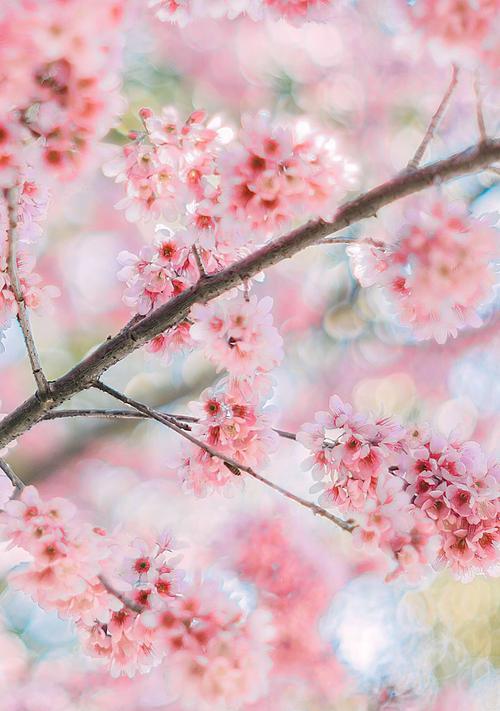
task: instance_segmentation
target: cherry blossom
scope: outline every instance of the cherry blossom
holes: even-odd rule
[[[242,390],[238,381],[223,379],[216,387],[205,390],[201,395],[200,400],[191,403],[191,409],[197,422],[189,429],[197,439],[222,455],[250,467],[260,468],[269,464],[269,456],[278,449],[278,435],[272,428],[274,413],[272,408],[266,406],[257,389],[252,396]],[[214,456],[194,444],[180,448],[169,465],[176,468],[186,490],[202,497],[214,491],[219,491],[228,497],[242,486],[242,476],[220,458]]]
[[[487,693],[494,623],[492,578],[499,575],[498,348],[497,247],[498,147],[498,0],[357,0],[15,0],[0,9],[0,459],[0,684],[4,711],[278,711],[343,708],[419,711],[456,705],[493,708]],[[407,615],[415,618],[410,641],[403,638]]]
[[[312,456],[303,463],[306,469],[312,468],[312,474],[318,482],[317,490],[324,490],[321,501],[349,509],[362,510],[368,498],[375,493],[378,478],[391,455],[401,450],[404,446],[405,436],[405,429],[389,419],[379,419],[372,422],[362,415],[353,413],[350,405],[342,402],[338,396],[333,396],[330,400],[328,412],[318,412],[315,416],[315,422],[303,425],[297,435],[297,440],[312,452]],[[325,487],[322,482],[326,474],[330,483]]]
[[[0,18],[0,33],[5,40],[0,51],[0,59],[5,101],[0,104],[0,116],[15,109],[14,130],[21,130],[43,143],[43,158],[45,169],[50,173],[74,175],[89,156],[92,143],[109,129],[121,106],[121,101],[117,91],[119,81],[116,73],[120,60],[121,39],[118,31],[123,20],[124,4],[121,0],[92,1],[85,9],[77,1],[53,0],[48,2],[37,1],[12,4]],[[96,22],[100,29],[99,33],[95,32]]]
[[[50,312],[53,299],[60,295],[59,288],[53,285],[43,285],[41,276],[35,272],[37,242],[42,232],[41,223],[45,220],[48,200],[47,191],[42,187],[38,174],[28,163],[17,167],[16,186],[11,189],[16,191],[15,204],[16,236],[16,256],[17,274],[25,305],[30,309]],[[5,188],[0,199],[0,330],[7,328],[11,321],[18,313],[18,306],[12,287],[12,278],[9,272],[8,258],[10,249],[9,242],[12,227],[10,223],[8,203],[9,190]]]
[[[277,677],[303,676],[307,659],[314,659],[314,668],[309,671],[310,677],[308,681],[314,685],[323,698],[332,700],[338,695],[343,683],[343,674],[334,656],[318,632],[319,620],[324,613],[333,593],[342,581],[342,572],[330,570],[327,551],[312,551],[305,543],[298,531],[295,522],[282,514],[273,516],[257,515],[235,523],[231,538],[230,552],[233,566],[242,577],[257,587],[259,598],[271,612],[275,634],[273,642],[273,659]],[[222,547],[227,550],[227,543]]]
[[[310,215],[326,217],[332,214],[336,202],[354,183],[355,167],[339,154],[334,137],[315,131],[303,120],[291,125],[273,125],[267,112],[261,112],[256,116],[246,116],[242,118],[242,129],[239,135],[239,143],[230,146],[221,156],[221,174],[222,200],[227,213],[239,221],[246,221],[252,230],[261,230],[265,234],[285,227],[299,214],[303,217]]]
[[[363,415],[356,413],[336,395],[330,399],[329,412],[316,412],[315,423],[305,423],[296,437],[312,454],[304,463],[304,468],[311,471],[316,482],[311,491],[321,492],[320,503],[347,512],[355,512],[359,525],[354,531],[354,538],[359,544],[380,549],[397,562],[389,577],[402,573],[411,579],[417,580],[430,566],[437,568],[449,567],[458,578],[469,579],[475,575],[497,570],[499,550],[498,465],[489,461],[476,442],[453,442],[427,428],[408,430],[387,419],[371,421]]]
[[[126,186],[127,197],[118,203],[118,208],[125,209],[128,220],[133,221],[163,217],[173,221],[192,200],[202,200],[206,189],[210,195],[210,188],[205,185],[205,179],[216,172],[215,157],[222,143],[219,137],[220,122],[216,117],[208,122],[204,111],[195,111],[182,123],[173,107],[166,107],[158,117],[148,108],[140,110],[145,130],[139,132],[135,131],[130,134],[132,141],[119,150],[117,156],[105,166],[105,173]]]
[[[184,583],[173,536],[164,531],[154,543],[134,538],[128,544],[120,536],[112,540],[100,529],[75,524],[75,507],[63,499],[42,500],[34,486],[27,486],[18,499],[6,502],[0,521],[2,536],[29,552],[33,558],[26,569],[11,574],[11,582],[31,594],[45,609],[57,609],[59,614],[74,619],[82,636],[84,647],[89,654],[105,662],[113,676],[147,673],[168,655],[173,687],[189,704],[238,708],[244,703],[256,700],[265,692],[270,664],[267,649],[273,632],[264,613],[246,617],[238,605],[226,596],[214,583],[204,582],[199,577]]]
[[[470,216],[462,206],[438,200],[428,205],[417,205],[416,215],[401,230],[395,243],[382,245],[361,243],[347,247],[354,274],[363,286],[382,285],[403,324],[408,325],[418,339],[434,338],[441,345],[450,336],[456,337],[459,330],[469,327],[479,327],[482,321],[478,311],[491,297],[495,278],[492,263],[496,255],[497,234],[494,228],[495,216],[485,216],[478,219]]]
[[[259,300],[253,294],[247,301],[240,293],[232,299],[211,305],[195,305],[191,312],[194,323],[191,329],[191,337],[203,346],[206,354],[217,366],[219,370],[225,369],[235,377],[250,377],[270,371],[279,364],[283,356],[281,336],[274,326],[271,312],[272,300],[269,296]]]

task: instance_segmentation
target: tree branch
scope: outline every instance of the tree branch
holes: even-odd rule
[[[482,141],[487,140],[487,135],[484,117],[483,108],[483,102],[479,74],[477,71],[474,81],[474,90],[476,98],[476,116],[480,139]]]
[[[100,441],[125,435],[129,427],[138,421],[132,418],[117,418],[93,420],[84,418],[84,422],[92,424],[88,426],[71,428],[70,436],[61,442],[57,448],[49,452],[41,459],[37,457],[31,458],[25,448],[18,448],[13,457],[19,457],[22,463],[24,480],[30,483],[37,482],[46,478],[69,463],[89,449],[98,446]],[[152,390],[148,390],[148,401],[154,409],[166,410],[171,405],[179,400],[192,399],[198,395],[199,391],[212,384],[215,374],[211,367],[203,367],[189,382],[175,383],[169,382]]]
[[[138,614],[144,611],[144,607],[136,603],[129,598],[124,594],[116,590],[103,575],[97,575],[98,579],[106,590],[120,601],[126,607],[132,611]]]
[[[10,287],[16,301],[18,310],[17,316],[23,335],[32,371],[40,396],[44,398],[50,398],[50,386],[43,372],[32,333],[29,319],[18,273],[17,264],[17,242],[19,199],[20,190],[17,186],[9,189],[4,189],[4,195],[7,205],[9,227],[8,232],[8,245],[7,268],[10,279]]]
[[[500,159],[500,138],[480,143],[450,157],[427,165],[413,171],[405,171],[339,208],[332,222],[327,223],[322,220],[312,221],[271,242],[245,258],[199,282],[140,320],[126,325],[118,334],[99,346],[88,356],[64,375],[51,383],[51,402],[43,401],[35,394],[3,419],[0,425],[0,447],[4,446],[39,422],[48,411],[60,405],[74,395],[90,387],[105,371],[156,336],[186,318],[194,303],[206,303],[267,268],[294,255],[324,238],[376,213],[381,208],[397,200],[440,182],[485,168]]]
[[[102,382],[94,382],[94,387],[137,410],[145,415],[163,424],[203,450],[208,454],[223,461],[234,474],[238,474],[242,471],[263,484],[298,504],[310,510],[315,514],[327,519],[344,530],[351,532],[356,527],[353,522],[344,520],[336,516],[319,506],[290,492],[259,474],[249,467],[220,452],[181,428],[169,418],[141,403],[130,398]]]
[[[195,259],[199,272],[199,278],[205,278],[208,276],[206,272],[200,252],[196,244],[192,245],[192,249]]]
[[[452,71],[452,77],[449,85],[437,109],[432,118],[425,134],[413,158],[408,165],[408,169],[412,170],[418,167],[425,153],[427,146],[432,139],[436,129],[449,103],[458,81],[458,68],[453,64]]]
[[[46,414],[43,419],[46,420],[86,417],[101,419],[145,419],[150,418],[149,414],[130,409],[88,408],[90,409],[74,409],[58,410],[52,411]],[[178,423],[196,423],[200,420],[194,416],[184,415],[178,415],[161,411],[156,409],[149,408],[154,412],[177,422]],[[281,437],[291,440],[296,440],[296,434],[291,432],[275,428],[272,429]]]
[[[25,487],[23,482],[17,475],[6,461],[2,458],[0,458],[0,468],[10,480],[13,485],[14,485],[18,492],[21,492]]]

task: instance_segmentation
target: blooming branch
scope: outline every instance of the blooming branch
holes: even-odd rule
[[[310,222],[277,239],[198,284],[194,285],[139,320],[135,319],[64,375],[51,383],[51,402],[41,401],[35,394],[2,420],[0,427],[0,446],[4,446],[42,420],[47,412],[93,384],[109,368],[168,328],[184,320],[195,303],[206,303],[263,270],[285,259],[289,258],[323,238],[377,213],[379,209],[395,201],[424,189],[436,183],[483,169],[500,159],[500,139],[492,139],[469,148],[446,159],[432,163],[414,171],[402,173],[353,200],[342,205],[331,222],[320,220]]]
[[[289,499],[310,510],[315,514],[327,519],[346,531],[351,532],[355,527],[354,522],[341,519],[319,506],[290,492],[255,472],[253,468],[242,463],[222,453],[206,443],[195,437],[177,424],[173,418],[164,415],[106,385],[98,380],[94,387],[137,410],[146,416],[159,422],[197,446],[211,456],[223,461],[233,474],[238,475],[243,472]],[[292,433],[285,433],[289,438],[293,437]]]

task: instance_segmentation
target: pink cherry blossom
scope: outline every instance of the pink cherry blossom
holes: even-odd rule
[[[338,506],[357,509],[362,509],[368,496],[374,493],[378,477],[390,456],[404,448],[405,430],[390,419],[381,419],[371,422],[361,414],[353,414],[351,406],[342,402],[338,396],[333,396],[330,400],[330,411],[316,413],[315,418],[316,422],[303,425],[297,435],[297,440],[313,453],[303,464],[306,469],[312,468],[312,475],[318,482],[314,490],[323,492],[322,497],[327,504],[335,501]]]
[[[217,173],[216,157],[221,145],[219,138],[220,121],[216,118],[208,122],[204,112],[195,111],[182,123],[173,107],[166,107],[158,117],[150,109],[141,109],[141,116],[144,126],[143,132],[131,132],[131,142],[118,150],[115,158],[106,165],[104,171],[106,175],[115,177],[116,182],[125,183],[127,196],[118,203],[117,207],[125,210],[126,218],[132,222],[142,219],[157,219],[161,217],[174,221],[179,214],[183,214],[187,206],[193,199],[203,201],[206,191],[211,195],[211,189],[205,180]]]
[[[489,666],[490,580],[500,573],[497,361],[498,325],[496,199],[498,195],[498,0],[146,0],[13,0],[0,7],[0,514],[0,677],[1,711],[287,711],[339,708],[408,711],[492,707]],[[467,641],[456,624],[461,583],[483,576],[467,593]]]
[[[45,2],[35,0],[9,6],[0,20],[0,33],[5,40],[0,51],[3,83],[8,101],[0,104],[0,116],[15,107],[20,126],[36,139],[43,139],[43,156],[45,168],[49,173],[72,175],[82,167],[94,141],[106,133],[121,105],[117,90],[119,83],[116,73],[120,62],[121,39],[118,30],[123,20],[124,6],[121,0],[91,1],[85,9],[76,1],[52,0]],[[100,27],[99,33],[95,32],[96,23]]]
[[[477,310],[491,298],[494,274],[491,264],[496,254],[497,236],[489,218],[474,219],[459,205],[447,205],[444,201],[435,201],[420,211],[403,229],[394,245],[376,246],[359,244],[348,249],[354,274],[363,286],[381,285],[392,303],[402,323],[408,325],[418,339],[434,338],[441,345],[450,336],[456,337],[458,331],[468,327],[478,327],[483,323]]]
[[[499,535],[498,480],[495,469],[476,442],[454,442],[425,428],[408,431],[390,420],[377,420],[372,423],[365,416],[355,413],[336,396],[330,399],[330,411],[316,413],[315,422],[303,425],[296,439],[313,454],[304,462],[304,468],[311,471],[316,482],[311,491],[321,493],[320,504],[347,512],[355,512],[358,525],[352,534],[359,545],[382,550],[397,565],[391,570],[389,580],[402,572],[411,579],[418,579],[427,569],[449,567],[457,577],[466,578],[498,567]]]
[[[274,325],[271,312],[272,300],[269,296],[259,300],[253,294],[247,301],[239,294],[232,299],[207,305],[195,305],[191,311],[194,324],[191,328],[191,335],[194,340],[202,345],[206,354],[217,366],[219,370],[224,368],[233,375],[240,377],[251,377],[256,374],[270,371],[279,364],[283,356],[282,349],[282,339]]]
[[[267,234],[285,228],[298,214],[303,218],[309,215],[326,217],[333,213],[336,199],[343,195],[353,183],[355,168],[338,153],[334,138],[315,131],[303,121],[290,126],[272,125],[268,113],[262,112],[257,115],[243,117],[239,142],[232,145],[221,155],[221,174],[222,202],[227,213],[239,222],[246,222],[253,231],[257,230]]]

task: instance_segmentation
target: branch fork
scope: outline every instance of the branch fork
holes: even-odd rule
[[[194,304],[211,301],[240,283],[271,266],[364,219],[388,204],[433,185],[438,180],[447,180],[487,168],[500,160],[500,139],[489,139],[444,159],[398,175],[341,206],[332,222],[328,223],[321,220],[312,221],[272,241],[243,259],[199,282],[139,320],[133,320],[117,334],[100,345],[87,357],[50,385],[51,401],[33,395],[0,422],[0,449],[18,437],[44,418],[48,411],[62,404],[76,394],[88,388],[111,367],[167,329],[176,325],[186,318]]]

